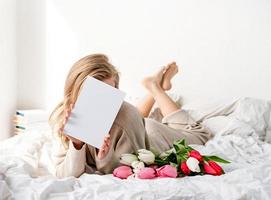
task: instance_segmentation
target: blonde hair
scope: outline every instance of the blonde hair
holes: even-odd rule
[[[110,64],[107,56],[102,54],[93,54],[84,57],[77,61],[71,68],[69,72],[65,82],[64,93],[64,98],[56,107],[52,112],[49,119],[50,126],[52,127],[53,133],[59,136],[65,148],[69,148],[68,147],[69,138],[64,135],[61,130],[60,130],[65,119],[66,110],[70,107],[70,105],[75,103],[78,97],[81,88],[83,83],[88,76],[91,76],[97,79],[102,81],[106,79],[114,77],[115,79],[116,88],[118,88],[119,82],[119,74],[115,67],[111,64]]]

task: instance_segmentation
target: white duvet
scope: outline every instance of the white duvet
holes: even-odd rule
[[[79,178],[70,177],[62,179],[55,178],[51,174],[54,170],[52,162],[52,153],[54,150],[54,141],[49,131],[32,131],[9,139],[0,143],[0,199],[17,199],[21,200],[34,199],[119,199],[199,199],[224,199],[228,200],[235,199],[271,199],[271,146],[270,142],[271,126],[271,102],[262,100],[246,98],[208,109],[204,109],[190,110],[191,115],[198,120],[203,120],[205,126],[212,130],[216,136],[204,146],[194,145],[202,154],[214,154],[231,161],[231,164],[223,165],[226,174],[221,176],[213,176],[207,175],[172,179],[168,178],[163,178],[152,180],[139,180],[135,179],[127,180],[122,180],[115,178],[111,175],[100,176],[96,175],[84,174]]]

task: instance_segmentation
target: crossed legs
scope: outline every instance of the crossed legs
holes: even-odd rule
[[[178,70],[178,68],[175,62],[169,64],[161,69],[155,74],[153,76],[149,76],[143,79],[142,83],[148,91],[150,93],[144,97],[138,104],[137,107],[139,111],[144,117],[148,117],[151,110],[156,101],[161,111],[163,116],[165,116],[175,111],[180,109],[180,107],[169,97],[165,91],[172,89],[171,88],[171,79],[177,74]]]
[[[158,105],[161,111],[163,116],[165,116],[181,108],[164,92],[171,89],[171,80],[178,71],[178,67],[177,67],[176,63],[173,62],[159,70],[157,73],[152,76],[146,77],[142,82],[145,87],[148,90],[149,94],[138,103],[137,108],[141,114],[145,117],[149,117],[148,116],[155,102],[157,102]],[[109,150],[110,146],[110,135],[109,135],[105,138],[104,142],[102,146],[98,151],[98,157],[99,159],[103,159],[107,154]]]

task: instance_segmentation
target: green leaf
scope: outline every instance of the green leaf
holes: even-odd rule
[[[179,145],[175,144],[173,144],[174,150],[175,148],[176,153],[180,151],[180,149]]]
[[[221,158],[217,156],[203,156],[206,161],[207,161],[211,160],[216,162],[223,163],[227,164],[230,163],[230,162]]]
[[[189,152],[195,149],[191,148],[193,147],[188,146],[186,148]]]
[[[156,164],[160,165],[165,164],[169,164],[171,162],[177,163],[177,157],[176,159],[175,149],[173,148],[171,149],[161,153],[160,155],[155,157],[155,160]]]
[[[186,146],[185,139],[184,139],[179,143],[182,144],[184,146]]]
[[[186,148],[184,140],[180,141],[179,139],[177,142],[176,140],[173,144],[173,146],[176,152],[176,154],[181,154],[186,152]]]
[[[172,153],[165,159],[169,162],[177,162],[176,155],[175,153]]]
[[[182,145],[178,144],[173,144],[174,150],[175,148],[176,154],[186,153],[184,152],[186,152],[186,148]]]
[[[178,168],[178,164],[171,162],[170,161],[170,165],[176,168],[177,170]]]
[[[209,161],[210,160],[208,156],[202,156],[205,161]]]
[[[177,163],[180,165],[182,165],[180,164],[188,159],[186,154],[178,154],[176,155],[177,161]]]
[[[159,156],[161,159],[166,160],[173,152],[174,154],[174,148],[170,149],[166,151],[161,153]]]
[[[158,166],[162,166],[169,163],[168,162],[168,161],[162,159],[158,156],[155,157],[155,162]]]
[[[180,165],[182,162],[182,156],[178,155],[176,155],[177,163]]]
[[[181,145],[186,146],[185,141],[185,139],[181,139],[176,141],[173,143]]]

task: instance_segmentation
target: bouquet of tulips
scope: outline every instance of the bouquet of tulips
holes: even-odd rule
[[[231,163],[217,156],[213,156],[201,155],[200,152],[185,144],[185,140],[178,140],[173,143],[173,148],[170,149],[156,156],[153,152],[143,149],[138,150],[137,154],[122,154],[120,162],[123,165],[118,167],[113,171],[113,176],[123,179],[134,177],[142,179],[151,179],[157,177],[168,177],[173,178],[187,176],[201,175],[208,174],[218,176],[225,173],[224,172],[221,166],[216,163]]]

